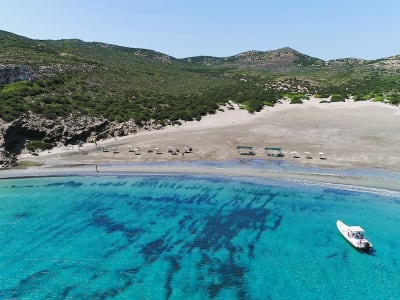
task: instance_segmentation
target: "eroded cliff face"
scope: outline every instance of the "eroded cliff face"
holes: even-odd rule
[[[106,131],[109,124],[109,120],[102,120],[90,117],[70,117],[65,119],[55,120],[49,120],[34,114],[29,114],[9,123],[0,120],[0,168],[5,168],[17,165],[16,155],[20,154],[25,148],[26,142],[31,141],[40,141],[52,144],[54,146],[60,145],[75,144],[81,142],[85,142],[91,137],[95,137],[99,133]]]
[[[0,169],[7,168],[9,168],[17,165],[17,161],[15,155],[12,154],[3,150],[0,150]]]
[[[5,143],[4,134],[7,124],[8,123],[6,123],[0,119],[0,168],[6,168],[14,166],[17,164],[15,156],[5,150]]]
[[[70,116],[64,119],[50,120],[34,114],[29,114],[3,126],[3,142],[5,150],[15,153],[24,148],[24,145],[27,140],[35,140],[55,144],[75,144],[79,142],[85,142],[89,136],[94,135],[105,130],[110,121],[106,120],[102,120],[92,117],[88,117],[84,116],[80,117],[76,117]]]
[[[139,131],[160,129],[160,126],[156,126],[150,123],[139,126],[132,121],[122,123],[112,122],[106,119],[100,119],[95,117],[83,116],[69,116],[62,119],[52,120],[46,119],[41,116],[33,114],[28,114],[8,123],[0,119],[0,168],[6,168],[14,166],[17,164],[16,156],[25,150],[26,143],[30,141],[40,141],[52,144],[54,146],[71,145],[87,142],[94,142],[102,138],[111,137],[123,136],[136,133]]]

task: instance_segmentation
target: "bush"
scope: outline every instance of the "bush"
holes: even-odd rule
[[[249,113],[253,113],[258,112],[262,110],[264,106],[262,102],[259,102],[255,100],[248,100],[243,103],[246,109]]]
[[[52,144],[40,141],[31,141],[26,144],[26,149],[30,151],[35,151],[39,149],[40,150],[47,150],[53,148],[53,146]]]
[[[303,102],[304,101],[300,98],[293,98],[292,100],[291,98],[290,104],[302,104]]]
[[[353,98],[354,101],[364,101],[369,100],[368,98],[361,95],[354,95]]]
[[[303,94],[299,93],[294,93],[296,94],[286,94],[285,96],[289,98],[291,100],[290,103],[291,104],[301,104],[303,103],[303,99],[304,99],[308,98]]]
[[[333,96],[332,94],[331,101],[332,102],[343,102],[345,101],[345,97],[343,95],[339,94],[334,94]]]
[[[400,95],[392,95],[394,94],[387,96],[387,100],[392,104],[395,105],[399,105],[400,101]]]

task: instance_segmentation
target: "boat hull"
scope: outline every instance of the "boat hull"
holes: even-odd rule
[[[345,239],[355,248],[359,250],[367,251],[368,252],[372,250],[372,243],[371,243],[366,239],[362,237],[356,237],[355,233],[351,231],[351,227],[345,224],[340,220],[338,220],[336,224],[338,229],[338,230]]]

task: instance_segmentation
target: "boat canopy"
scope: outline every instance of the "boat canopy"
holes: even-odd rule
[[[351,232],[356,233],[356,232],[360,233],[364,233],[365,232],[363,228],[359,226],[349,226],[348,228]]]

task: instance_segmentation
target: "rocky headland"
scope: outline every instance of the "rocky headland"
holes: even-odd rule
[[[27,144],[33,141],[40,141],[53,147],[57,147],[71,145],[77,145],[85,143],[95,143],[101,139],[113,137],[118,137],[136,133],[139,131],[159,129],[161,127],[149,123],[139,126],[132,122],[110,122],[109,120],[86,116],[70,116],[67,118],[54,120],[46,119],[41,116],[33,114],[29,114],[9,123],[0,120],[0,168],[6,168],[14,166],[17,164],[16,156],[24,152],[30,152],[35,155],[36,150],[27,150]],[[36,149],[40,152],[41,149]]]

